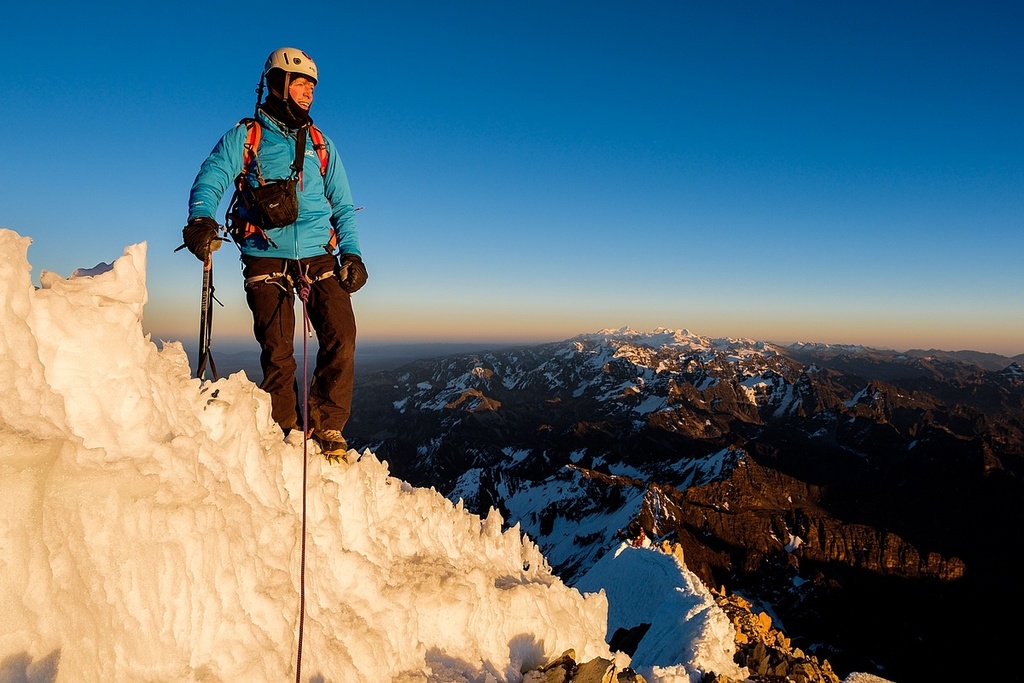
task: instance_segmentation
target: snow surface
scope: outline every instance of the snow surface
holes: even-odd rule
[[[688,665],[664,666],[665,662],[699,662],[706,670],[741,679],[747,674],[734,663],[735,643],[721,636],[734,630],[728,617],[716,604],[710,593],[697,577],[673,556],[624,544],[613,553],[607,553],[575,586],[582,591],[605,589],[609,600],[608,628],[611,633],[620,628],[628,629],[647,623],[651,626],[631,659],[635,669],[652,672],[654,680],[688,680]]]
[[[641,643],[633,666],[650,681],[695,683],[705,670],[735,675],[733,629],[696,577],[672,558],[649,548],[626,548],[607,554],[580,583],[589,593],[562,584],[532,541],[493,511],[483,519],[429,489],[415,488],[390,476],[387,465],[368,450],[350,464],[329,465],[296,434],[286,440],[270,416],[270,399],[241,372],[215,381],[194,380],[181,343],[154,344],[144,333],[146,244],[132,245],[112,264],[101,264],[65,278],[43,270],[38,289],[31,284],[27,239],[7,229],[0,232],[0,411],[0,683],[294,681],[301,648],[301,680],[323,683],[357,681],[520,682],[524,672],[574,648],[577,662],[605,656],[624,668],[630,658],[610,653],[605,641],[610,628],[638,620],[640,604],[653,608],[652,638]]]

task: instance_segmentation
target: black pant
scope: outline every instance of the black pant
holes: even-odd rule
[[[302,426],[302,408],[299,397],[294,343],[296,319],[295,298],[307,282],[306,311],[317,337],[318,349],[308,395],[309,405],[309,427],[314,428],[343,430],[350,416],[353,385],[356,326],[350,294],[344,290],[335,274],[337,263],[333,256],[327,254],[297,261],[274,258],[243,256],[243,275],[246,281],[246,299],[253,316],[254,335],[261,348],[261,365],[264,376],[260,387],[271,395],[273,419],[285,430]]]

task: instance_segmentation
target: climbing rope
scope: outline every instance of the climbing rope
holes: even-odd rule
[[[300,266],[297,288],[298,295],[302,303],[303,319],[303,383],[304,391],[302,416],[303,444],[302,491],[302,529],[300,571],[299,612],[297,646],[296,683],[301,683],[303,632],[305,609],[305,578],[307,511],[307,437],[309,430],[308,404],[309,404],[307,370],[308,366],[308,339],[311,335],[311,324],[308,313],[307,304],[311,282]]]

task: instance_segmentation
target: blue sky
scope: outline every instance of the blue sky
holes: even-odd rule
[[[370,281],[354,298],[362,341],[552,341],[609,327],[684,328],[701,335],[910,348],[972,349],[1013,355],[1024,352],[1024,127],[1024,4],[1014,2],[876,1],[399,2],[383,0],[370,3],[129,3],[19,3],[5,10],[0,33],[3,136],[0,140],[0,225],[32,238],[31,265],[62,274],[116,259],[128,244],[148,244],[146,328],[157,339],[191,341],[198,333],[200,265],[179,246],[190,185],[203,159],[226,129],[252,112],[259,73],[268,53],[279,46],[299,46],[315,59],[322,75],[311,114],[338,145],[351,180]],[[236,251],[229,243],[216,256],[215,342],[250,336]]]

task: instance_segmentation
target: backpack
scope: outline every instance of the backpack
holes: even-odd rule
[[[247,133],[244,145],[242,171],[235,181],[236,190],[228,211],[231,222],[230,232],[235,242],[239,242],[257,233],[273,245],[273,243],[260,226],[250,223],[240,218],[237,213],[237,206],[246,171],[257,156],[262,134],[262,127],[255,118],[248,117],[241,120],[238,125],[246,125]],[[321,176],[326,177],[329,160],[329,154],[323,133],[315,125],[310,124],[308,131],[314,149],[318,157]],[[324,248],[332,254],[339,241],[333,228],[329,244]]]

